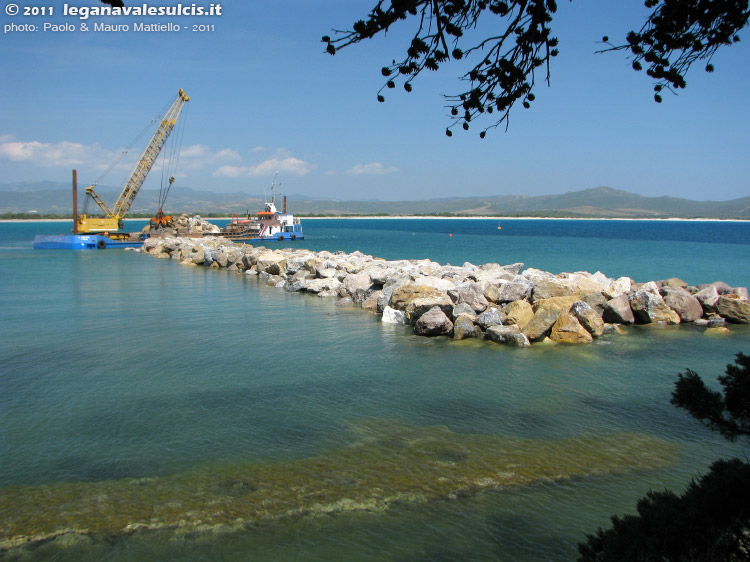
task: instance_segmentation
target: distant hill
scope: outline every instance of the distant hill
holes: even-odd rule
[[[303,198],[297,195],[289,197],[290,210],[298,214],[317,215],[432,215],[529,216],[627,218],[719,218],[750,219],[750,197],[724,201],[700,201],[671,197],[649,197],[607,187],[599,187],[557,195],[536,196],[514,195],[483,197],[462,197],[407,201],[347,201]],[[69,184],[52,182],[27,182],[11,184],[0,184],[0,214],[29,212],[65,214],[73,212]],[[188,188],[175,188],[169,195],[166,211],[173,214],[184,212],[205,214],[214,213],[229,215],[233,213],[256,212],[264,202],[263,196],[243,193],[219,193]],[[158,191],[143,189],[131,208],[131,213],[154,213],[157,207]],[[117,188],[101,186],[96,189],[106,202],[114,201],[118,193]]]

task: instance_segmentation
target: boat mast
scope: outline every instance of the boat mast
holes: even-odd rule
[[[277,183],[278,172],[275,173],[274,181],[272,185],[272,197],[271,204],[275,206],[276,189],[279,184]]]

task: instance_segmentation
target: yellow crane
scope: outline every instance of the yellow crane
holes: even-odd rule
[[[124,227],[122,220],[129,209],[160,153],[175,125],[185,103],[189,101],[189,97],[181,88],[176,98],[163,116],[147,146],[142,154],[114,205],[110,208],[95,191],[96,184],[91,185],[86,188],[86,193],[100,208],[106,216],[100,217],[91,217],[84,213],[75,217],[74,232],[82,234],[101,232],[111,232],[120,230]],[[174,180],[170,177],[170,185]]]

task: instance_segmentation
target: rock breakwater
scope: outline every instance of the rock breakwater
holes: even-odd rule
[[[509,345],[526,346],[536,342],[588,343],[606,333],[619,331],[619,324],[690,324],[727,332],[727,324],[750,324],[750,302],[746,288],[729,286],[720,281],[692,287],[677,278],[639,283],[628,277],[610,278],[600,272],[551,273],[532,268],[524,268],[524,264],[441,265],[430,260],[386,260],[357,252],[347,253],[245,245],[218,238],[161,237],[148,239],[138,251],[162,259],[173,259],[184,265],[226,269],[247,276],[255,276],[268,285],[291,292],[306,292],[337,299],[340,304],[349,304],[380,315],[383,322],[411,325],[415,334],[423,336],[446,336],[455,339],[480,338]]]

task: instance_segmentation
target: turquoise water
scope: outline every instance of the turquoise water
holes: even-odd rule
[[[131,534],[91,534],[92,539],[49,542],[33,550],[16,549],[6,554],[10,560],[572,560],[585,533],[607,523],[610,514],[634,510],[634,502],[649,489],[679,488],[717,457],[741,453],[668,404],[676,374],[690,367],[712,380],[740,350],[750,354],[750,329],[738,326],[726,337],[709,337],[697,328],[633,329],[586,346],[514,349],[483,343],[417,338],[406,327],[384,325],[362,310],[337,308],[331,300],[260,286],[257,280],[122,251],[85,252],[33,251],[32,234],[62,232],[67,225],[52,223],[2,223],[0,233],[0,520],[24,509],[47,521],[82,509],[79,497],[96,492],[100,519],[131,511],[140,517],[172,502],[172,490],[200,490],[207,505],[236,496],[244,485],[239,473],[267,482],[280,497],[294,486],[309,487],[323,502],[342,497],[371,497],[379,493],[364,473],[422,474],[422,456],[400,456],[414,441],[445,440],[446,472],[465,463],[457,448],[470,458],[482,455],[482,447],[533,450],[540,443],[574,443],[581,438],[605,440],[622,433],[643,434],[674,446],[675,455],[662,465],[589,475],[597,453],[570,444],[571,474],[561,479],[540,478],[526,485],[411,501],[407,499],[371,509],[272,517],[240,530],[193,525],[184,532],[174,528]],[[600,270],[611,276],[628,275],[640,281],[677,276],[693,284],[720,279],[734,285],[750,285],[750,225],[743,223],[678,223],[591,221],[503,221],[500,233],[494,220],[307,220],[304,246],[316,250],[356,250],[390,259],[427,257],[442,263],[522,262],[551,271]],[[153,505],[128,505],[127,484],[154,481]],[[414,476],[416,497],[432,483]],[[45,497],[33,506],[12,498]],[[362,478],[341,472],[346,461]],[[51,507],[68,493],[64,510]]]

